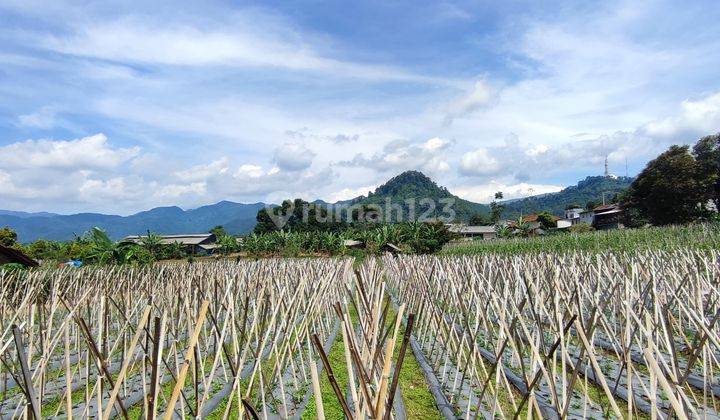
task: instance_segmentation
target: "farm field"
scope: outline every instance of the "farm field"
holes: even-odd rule
[[[465,241],[447,243],[441,254],[450,255],[512,254],[545,252],[562,253],[582,251],[591,252],[632,252],[640,250],[673,250],[678,248],[704,250],[720,248],[720,222],[676,226],[652,227],[636,229],[619,229],[571,234],[567,233],[523,238]]]
[[[720,315],[720,251],[676,246],[653,250],[519,254],[495,253],[452,256],[386,256],[356,262],[348,258],[271,259],[158,264],[145,267],[106,266],[77,269],[44,269],[0,274],[0,415],[6,419],[33,415],[46,418],[243,418],[446,418],[717,418],[720,407],[720,337],[717,322]]]

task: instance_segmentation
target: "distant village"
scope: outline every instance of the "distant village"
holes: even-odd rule
[[[555,225],[551,230],[564,231],[570,229],[574,226],[584,225],[597,230],[619,229],[624,227],[622,223],[622,208],[617,204],[607,204],[588,209],[573,206],[565,210],[563,218],[551,216]],[[498,239],[498,228],[506,228],[512,233],[517,233],[521,229],[518,221],[510,220],[503,220],[493,225],[477,226],[462,224],[449,224],[448,228],[451,232],[468,240],[489,240]],[[544,235],[550,230],[538,220],[539,214],[529,214],[521,217],[520,222],[526,225],[523,230],[528,230],[534,235]]]

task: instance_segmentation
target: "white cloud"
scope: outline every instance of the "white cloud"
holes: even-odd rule
[[[486,80],[478,80],[469,92],[450,103],[446,117],[446,124],[452,123],[454,119],[466,116],[474,112],[489,106],[497,99],[497,92]]]
[[[492,181],[481,185],[463,186],[459,186],[449,189],[455,194],[461,198],[475,202],[484,203],[488,203],[494,200],[495,193],[499,191],[503,192],[504,199],[513,199],[542,194],[557,192],[563,189],[563,186],[546,184],[519,183],[515,184],[509,184],[496,181]]]
[[[334,172],[328,168],[318,171],[307,170],[303,171],[284,171],[276,166],[266,170],[254,165],[243,165],[233,176],[233,186],[232,191],[225,190],[228,194],[253,196],[276,201],[292,197],[317,198],[319,191],[331,184],[334,178]]]
[[[325,201],[332,203],[352,199],[362,195],[363,196],[367,196],[368,192],[374,191],[377,187],[377,185],[371,185],[355,188],[344,188],[340,190],[332,192],[328,194],[324,195]]]
[[[346,77],[385,81],[400,81],[451,85],[456,86],[463,82],[415,74],[406,70],[378,64],[366,64],[336,59],[321,53],[318,49],[324,49],[317,38],[294,30],[292,24],[257,11],[251,12],[236,12],[232,17],[232,24],[225,25],[219,22],[204,27],[183,22],[152,22],[135,18],[125,18],[88,24],[80,22],[72,33],[40,37],[38,41],[42,47],[65,54],[102,59],[115,62],[139,63],[160,65],[191,66],[265,67],[298,71],[316,71],[335,77]]]
[[[720,131],[720,92],[715,93],[696,100],[685,100],[681,103],[679,114],[675,116],[651,122],[641,127],[640,132],[648,136],[675,141],[686,142],[693,141],[700,136]]]
[[[603,173],[603,164],[606,156],[613,167],[624,166],[626,160],[633,161],[641,157],[658,155],[667,145],[633,132],[619,132],[613,134],[551,145],[526,143],[514,136],[510,136],[503,145],[478,149],[464,154],[460,162],[459,173],[465,176],[485,178],[510,177],[523,182],[542,176],[576,170],[590,169],[586,175],[599,175]]]
[[[280,169],[291,171],[297,171],[309,168],[312,164],[314,158],[316,154],[300,143],[286,143],[275,149],[274,161]]]
[[[175,172],[174,175],[184,181],[201,181],[213,176],[226,174],[229,169],[229,159],[225,156],[206,165],[198,165],[194,166],[189,169]]]
[[[162,199],[176,199],[185,195],[191,195],[195,199],[200,198],[196,196],[204,196],[207,192],[207,184],[204,182],[195,182],[188,184],[171,184],[163,186],[157,190],[156,195]]]
[[[263,176],[264,172],[261,166],[245,164],[240,166],[238,170],[234,176],[237,178],[259,178]]]
[[[18,122],[20,126],[32,128],[47,129],[53,128],[57,122],[55,109],[51,107],[43,107],[35,112],[18,116]]]
[[[114,177],[106,180],[98,179],[87,179],[78,187],[79,198],[83,200],[96,202],[100,200],[137,199],[144,193],[144,186],[136,179],[129,181],[122,177]]]
[[[451,141],[437,137],[435,137],[428,140],[420,146],[423,149],[428,152],[434,152],[443,150],[449,147],[452,143]]]
[[[463,154],[460,164],[460,173],[469,176],[485,176],[496,175],[503,169],[498,159],[492,156],[488,150],[484,148],[481,148],[474,151]]]
[[[5,197],[9,198],[22,199],[33,198],[34,192],[27,189],[22,188],[18,188],[15,184],[10,174],[0,169],[0,197]]]
[[[28,140],[23,142],[13,143],[0,148],[0,166],[5,168],[22,169],[40,169],[44,168],[53,169],[106,169],[116,167],[126,162],[140,153],[140,147],[122,148],[114,148],[108,144],[106,135],[101,134],[68,141],[38,140]]]
[[[412,142],[405,140],[398,140],[387,143],[381,151],[367,157],[363,154],[356,154],[351,161],[342,161],[337,165],[349,167],[364,167],[373,169],[381,172],[411,170],[418,170],[425,171],[431,174],[437,174],[449,170],[450,166],[444,153],[455,143],[449,140],[435,137],[423,142]]]
[[[328,138],[332,141],[339,144],[351,142],[355,142],[359,139],[359,135],[357,134],[350,135],[342,134],[338,134],[334,136],[329,136]]]

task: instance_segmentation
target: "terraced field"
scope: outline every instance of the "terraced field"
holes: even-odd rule
[[[716,418],[720,409],[720,337],[717,322],[720,317],[720,252],[680,249],[623,253],[583,253],[457,256],[386,256],[357,263],[350,259],[276,259],[166,264],[142,268],[112,267],[0,273],[0,417],[125,418],[410,418]]]

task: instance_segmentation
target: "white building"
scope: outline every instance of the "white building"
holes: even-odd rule
[[[565,219],[574,219],[579,218],[581,214],[585,211],[583,208],[578,207],[574,207],[565,210]]]
[[[565,210],[564,218],[557,221],[557,225],[558,229],[563,229],[568,228],[575,225],[582,224],[592,225],[594,220],[594,210],[586,210],[582,208],[578,207],[574,207]]]

